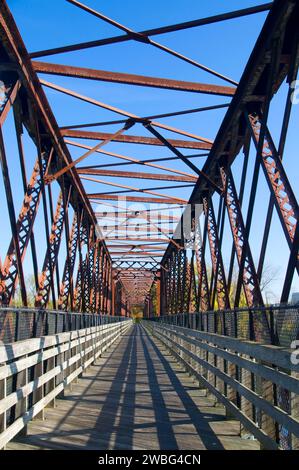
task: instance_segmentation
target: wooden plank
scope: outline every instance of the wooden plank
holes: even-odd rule
[[[253,349],[255,358],[268,363],[273,364],[284,369],[288,370],[290,369],[295,372],[299,372],[299,365],[291,364],[290,357],[293,350],[288,348],[277,346],[261,344],[256,342],[238,339],[226,336],[194,330],[188,328],[173,326],[167,326],[174,331],[181,331],[182,333],[192,337],[197,338],[203,341],[207,341],[221,347],[236,351],[248,356],[252,357]]]
[[[87,346],[82,357],[81,353],[77,353],[72,357],[68,358],[62,363],[57,362],[57,366],[44,373],[44,364],[42,356],[35,358],[34,373],[34,380],[22,386],[18,387],[16,391],[6,395],[6,377],[0,381],[1,388],[0,413],[2,421],[0,432],[0,448],[4,448],[8,442],[26,426],[30,420],[36,419],[39,420],[44,418],[44,408],[53,402],[58,394],[64,391],[65,387],[69,384],[113,343],[118,338],[120,334],[124,333],[131,323],[130,321],[125,321],[103,325],[74,332],[70,332],[67,336],[63,333],[55,336],[44,337],[40,344],[43,348],[47,342],[50,344],[63,337],[66,340],[68,347],[67,351],[71,350],[70,346],[72,337],[77,337],[77,344],[82,339]],[[13,423],[6,427],[6,411],[21,401],[22,407],[27,402],[26,398],[33,392],[33,406],[29,409],[25,408],[19,416],[17,415]],[[65,370],[67,371],[65,377],[55,386],[54,381],[51,385],[50,392],[45,394],[46,389],[44,386]],[[24,351],[25,344],[29,352],[31,347],[36,348],[36,342],[35,339],[23,341],[20,348],[14,348],[19,353]],[[71,366],[76,363],[81,358],[81,365],[71,372]],[[53,357],[53,350],[56,349],[56,357],[61,356],[61,351],[59,347],[53,348],[51,352]],[[14,366],[13,371],[19,371],[18,367]],[[26,362],[28,358],[20,360]],[[5,344],[6,349],[10,349],[12,345],[8,348]],[[55,360],[51,363],[55,366]]]
[[[179,360],[177,361],[184,363],[185,367],[213,394],[214,394],[218,401],[224,405],[245,427],[262,442],[268,449],[276,450],[278,447],[275,442],[271,439],[261,430],[257,427],[255,423],[248,418],[237,406],[230,401],[221,393],[205,378],[194,369],[190,367],[189,363],[183,360],[181,356],[171,349],[172,354]],[[164,342],[162,337],[162,342],[168,347],[167,343]]]
[[[297,379],[282,371],[269,367],[261,362],[257,362],[249,359],[249,356],[243,357],[235,353],[239,353],[238,349],[233,353],[227,350],[220,349],[219,346],[214,346],[210,344],[193,340],[187,337],[188,344],[189,343],[199,347],[199,348],[221,357],[240,367],[260,376],[274,383],[295,393],[299,393],[299,383]],[[178,338],[184,339],[186,342],[186,336],[177,332],[174,335]],[[253,348],[251,357],[254,357],[254,348]],[[167,331],[166,327],[165,331]]]
[[[154,340],[136,324],[85,371],[84,378],[73,384],[72,390],[66,391],[64,400],[57,400],[57,408],[47,408],[45,421],[29,422],[29,434],[26,438],[20,437],[10,445],[23,449],[22,445],[45,449],[98,449],[200,449],[257,449],[257,443],[253,441],[244,441],[239,437],[239,423],[225,420],[225,411],[223,407],[215,407],[204,391],[199,389],[192,379],[158,342]]]
[[[118,328],[112,323],[111,325],[104,325],[96,327],[91,332],[87,331],[85,335],[80,334],[78,339],[66,341],[65,344],[58,344],[58,346],[53,347],[43,351],[18,360],[7,365],[0,366],[0,380],[9,377],[33,366],[42,361],[48,360],[52,358],[60,353],[63,353],[69,349],[78,346],[79,344],[83,344],[90,339],[92,332],[95,331],[98,333],[105,330],[105,328],[109,327],[111,332],[112,331]]]
[[[299,421],[289,416],[285,411],[265,400],[256,393],[245,386],[233,378],[229,376],[207,361],[196,356],[187,349],[177,342],[177,338],[173,339],[166,335],[167,340],[176,348],[179,348],[180,351],[190,357],[231,387],[235,389],[238,393],[244,397],[259,409],[265,412],[269,416],[279,423],[286,427],[291,432],[296,436],[299,436]],[[163,333],[159,332],[160,327],[155,327],[155,334],[158,329],[158,334],[161,339],[163,339]],[[257,426],[254,435],[259,434],[259,430]],[[217,391],[214,385],[211,389]]]
[[[1,380],[0,381],[0,399],[1,401],[5,399],[6,397],[6,393],[7,383],[6,378]],[[5,432],[6,428],[6,412],[2,412],[4,413],[0,413],[0,433],[1,433]],[[5,443],[2,447],[0,444],[0,450],[4,448],[5,447]]]
[[[117,328],[116,324],[105,324],[107,325],[102,325],[74,331],[61,333],[51,336],[44,336],[39,338],[35,338],[17,342],[10,344],[8,348],[7,345],[0,345],[0,363],[4,363],[9,360],[12,360],[25,355],[30,354],[36,351],[72,341],[74,339],[80,338],[99,331],[104,330],[108,328],[112,330]]]
[[[43,371],[44,365],[43,361],[37,363],[34,367],[34,371],[33,402],[35,404],[43,401],[45,395],[44,394],[44,389],[43,385],[39,386],[39,382],[42,378],[44,376]],[[44,419],[44,409],[42,408],[39,413],[36,413],[34,417],[36,419]],[[9,398],[14,394],[12,394],[7,397]]]

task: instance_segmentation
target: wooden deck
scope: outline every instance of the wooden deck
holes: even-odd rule
[[[240,425],[237,421],[225,419],[225,412],[222,406],[214,406],[214,402],[182,369],[159,342],[148,335],[141,326],[135,325],[104,354],[95,365],[91,366],[71,389],[66,391],[64,399],[57,399],[55,408],[46,408],[45,419],[30,422],[27,436],[20,436],[8,444],[7,449],[29,450],[34,449],[92,449],[96,450],[129,449],[147,450],[152,449],[199,449],[258,449],[258,442],[242,439],[238,436]]]

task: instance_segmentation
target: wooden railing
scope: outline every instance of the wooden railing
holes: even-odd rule
[[[142,325],[155,337],[161,341],[172,353],[212,396],[226,407],[227,413],[239,420],[241,424],[240,429],[241,434],[247,433],[247,437],[254,436],[261,444],[261,448],[268,449],[299,449],[299,365],[292,359],[294,350],[223,336],[216,334],[198,331],[186,328],[149,321],[143,321]]]
[[[97,326],[59,334],[30,339],[0,346],[0,449],[4,449],[6,444],[25,428],[28,422],[34,418],[43,418],[43,411],[46,406],[54,406],[56,397],[91,364],[121,335],[131,326],[132,320]]]

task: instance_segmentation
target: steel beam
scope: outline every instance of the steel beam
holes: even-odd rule
[[[36,72],[48,74],[96,80],[100,81],[150,87],[159,88],[182,91],[186,91],[214,95],[220,95],[230,97],[234,95],[235,91],[234,87],[223,86],[193,82],[145,76],[105,71],[65,65],[41,62],[33,61],[32,63]]]
[[[75,264],[77,250],[79,238],[79,233],[81,221],[81,216],[78,221],[77,214],[74,215],[71,232],[69,242],[67,243],[69,252],[69,260],[67,257],[65,264],[64,269],[58,302],[58,308],[62,310],[67,310],[69,303],[70,299],[71,309],[72,311],[73,297],[72,299],[73,289],[72,287],[73,283],[73,275]]]
[[[199,19],[172,25],[165,26],[141,31],[138,33],[147,36],[153,36],[196,27],[208,25],[232,19],[267,11],[271,8],[272,2],[265,4],[243,9]],[[86,42],[39,51],[34,52],[30,54],[31,58],[35,58],[79,50],[96,47],[104,45],[112,44],[129,41],[133,39],[130,35],[126,34],[124,35],[118,36]]]
[[[187,204],[188,201],[164,197],[162,198],[155,197],[149,198],[151,197],[131,196],[125,196],[125,200],[129,202],[139,202],[155,204],[178,204],[178,203],[183,205]],[[89,199],[98,200],[105,200],[122,201],[123,203],[123,199],[115,195],[109,195],[102,193],[94,193],[90,194],[87,194],[87,195]]]
[[[226,279],[219,238],[213,205],[211,197],[207,196],[203,196],[203,204],[205,216],[207,219],[207,230],[210,247],[211,257],[216,289],[217,293],[218,307],[220,310],[229,309],[230,305],[229,297]],[[215,308],[214,301],[211,306],[213,310]]]
[[[244,292],[246,296],[247,303],[249,307],[256,305],[263,306],[263,300],[256,272],[249,244],[246,236],[244,223],[234,182],[231,171],[223,167],[220,170],[223,186],[225,189],[225,201],[227,209],[237,257],[239,264],[241,263],[242,256],[244,257],[245,261],[242,275]]]
[[[140,179],[161,180],[165,181],[186,182],[194,183],[197,181],[197,177],[189,176],[180,176],[158,173],[131,172],[126,171],[110,170],[104,170],[89,168],[77,168],[78,174],[83,175],[88,175],[109,176],[119,178],[125,178]]]
[[[88,139],[95,140],[104,141],[112,137],[114,135],[108,133],[88,131],[74,130],[62,129],[61,134],[65,137],[69,137],[83,139]],[[115,142],[139,144],[146,145],[163,146],[160,140],[155,138],[141,136],[127,135],[121,135],[113,139]],[[205,142],[169,139],[169,141],[174,147],[183,148],[205,150],[210,150],[212,144],[205,143]]]
[[[49,247],[46,253],[41,275],[39,281],[39,288],[36,295],[35,303],[36,307],[40,307],[47,308],[51,286],[51,279],[53,276],[57,263],[58,254],[64,225],[64,218],[65,210],[62,193],[60,193],[53,222],[49,239]],[[70,194],[69,193],[67,200],[68,203]]]

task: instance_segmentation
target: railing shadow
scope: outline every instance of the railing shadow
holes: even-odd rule
[[[198,408],[196,404],[187,392],[169,363],[150,336],[145,332],[147,340],[150,344],[152,349],[161,362],[170,381],[174,389],[179,397],[184,408],[199,437],[200,437],[206,449],[212,449],[223,450],[224,447],[211,427],[209,423],[209,419],[217,420],[217,417],[206,413],[203,414]],[[145,347],[146,358],[148,363],[148,367],[150,368],[152,364],[152,359],[148,349]]]
[[[43,447],[70,449],[89,449],[106,450],[144,448],[159,448],[165,450],[174,450],[182,448],[181,433],[178,426],[189,426],[182,431],[184,439],[197,435],[196,441],[208,449],[224,449],[209,422],[219,420],[217,413],[201,412],[178,377],[168,360],[142,326],[136,325],[134,329],[128,332],[121,340],[123,347],[112,349],[104,363],[93,367],[92,371],[79,380],[85,393],[80,397],[80,389],[68,392],[66,399],[70,405],[64,415],[49,432],[41,426],[38,433],[30,438],[34,444]],[[83,420],[81,424],[78,417],[78,428],[68,425],[68,418],[72,416],[76,418],[76,407],[84,406],[78,414]],[[84,417],[84,408],[89,405],[97,416],[91,418],[89,426],[87,415]],[[167,404],[167,393],[175,393],[183,406],[177,406],[178,399]],[[194,431],[188,430],[192,424]]]

